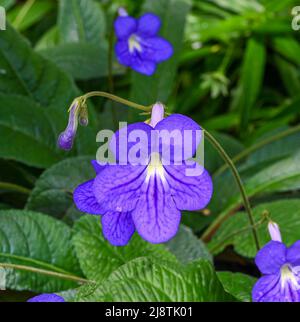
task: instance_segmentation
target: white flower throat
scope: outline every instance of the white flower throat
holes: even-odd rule
[[[128,41],[129,51],[130,53],[134,53],[135,51],[142,52],[142,47],[139,41],[140,40],[138,36],[134,34],[132,34],[129,39]]]
[[[281,267],[281,287],[284,288],[287,283],[291,283],[294,289],[296,290],[300,289],[300,285],[298,283],[295,273],[297,274],[298,270],[299,267],[296,267],[295,270],[288,264],[286,264]]]
[[[157,175],[164,181],[165,181],[165,171],[160,158],[160,154],[157,152],[155,152],[151,154],[149,164],[147,168],[147,176],[146,181],[149,181],[152,176]]]

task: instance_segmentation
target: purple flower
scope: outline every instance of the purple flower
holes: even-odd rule
[[[149,76],[153,75],[156,69],[156,65],[170,58],[173,54],[173,47],[169,42],[161,37],[157,36],[161,26],[161,22],[159,17],[151,13],[147,13],[143,15],[138,19],[126,15],[123,9],[120,16],[116,20],[114,25],[117,41],[115,48],[116,55],[120,64],[127,66],[138,72]]]
[[[152,141],[146,148],[146,152],[150,153],[148,157],[144,164],[120,164],[101,166],[94,160],[93,164],[96,172],[96,178],[81,185],[74,191],[74,202],[81,211],[96,215],[102,214],[102,224],[104,237],[112,244],[116,246],[123,246],[128,243],[135,230],[147,241],[153,243],[164,243],[174,237],[177,232],[180,223],[182,210],[199,210],[206,207],[212,196],[213,187],[211,178],[207,171],[194,161],[188,161],[195,153],[199,141],[194,134],[189,153],[183,153],[184,146],[176,140],[167,147],[162,143],[156,144],[154,152],[151,148]],[[142,131],[150,139],[153,132],[166,131],[171,132],[175,130],[180,134],[186,129],[195,134],[202,129],[193,120],[183,115],[176,114],[163,119],[162,104],[155,104],[150,125],[143,123],[130,124],[126,129],[126,138],[136,130]],[[120,141],[124,139],[124,128],[115,134],[115,136],[111,142],[117,142],[116,147],[121,149],[121,154],[115,153],[118,161],[133,147],[129,143],[125,151]],[[171,156],[170,163],[165,163],[162,156],[163,148],[169,149]],[[187,170],[195,170],[194,176],[187,176]],[[178,161],[178,155],[182,156],[180,165]],[[177,149],[178,153],[173,153]]]
[[[254,287],[252,293],[253,302],[300,302],[300,241],[298,241],[290,247],[286,247],[281,241],[281,236],[277,223],[269,223],[269,230],[270,234],[273,239],[258,252],[255,259],[255,263],[263,275],[257,282]]]
[[[42,294],[28,300],[27,302],[50,302],[65,302],[65,301],[62,297],[55,294]]]

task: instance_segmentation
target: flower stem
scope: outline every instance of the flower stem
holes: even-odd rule
[[[20,186],[19,185],[5,182],[0,182],[0,189],[9,190],[9,191],[13,191],[28,195],[30,194],[31,190],[27,188]]]
[[[65,274],[57,272],[41,269],[29,266],[19,265],[7,263],[0,263],[0,268],[3,268],[21,270],[40,274],[58,278],[71,281],[77,282],[80,284],[84,284],[86,283],[93,282],[86,279],[73,275]]]
[[[88,98],[97,96],[107,98],[111,100],[131,107],[136,109],[141,110],[145,112],[151,112],[151,106],[144,106],[130,101],[119,97],[115,95],[108,93],[99,91],[95,91],[86,94],[80,97],[79,99],[83,100],[84,103]]]
[[[293,127],[279,133],[266,139],[261,141],[238,154],[234,157],[233,156],[232,161],[235,163],[241,161],[252,153],[256,151],[266,145],[281,139],[287,136],[291,135],[300,131],[300,125]],[[222,174],[228,168],[228,164],[225,164],[217,170],[214,174],[214,176],[218,176]]]
[[[246,193],[243,183],[238,171],[235,166],[234,163],[219,143],[210,133],[205,130],[204,131],[205,136],[209,141],[215,148],[231,170],[239,189],[242,196],[245,209],[248,215],[248,218],[251,226],[254,239],[257,250],[261,249],[260,248],[254,219],[252,211],[249,200]],[[204,239],[206,238],[206,234],[205,234],[201,237]],[[219,224],[217,220],[214,224]],[[210,227],[210,230],[214,228],[215,227]]]

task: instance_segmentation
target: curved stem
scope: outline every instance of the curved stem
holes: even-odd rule
[[[91,282],[93,282],[88,280],[74,275],[70,275],[51,271],[28,266],[12,264],[8,263],[0,263],[0,268],[4,268],[20,270],[36,273],[49,276],[58,278],[71,281],[77,282],[80,284],[82,284]]]
[[[119,97],[115,95],[108,93],[99,91],[95,91],[86,94],[80,97],[80,98],[84,100],[84,101],[91,97],[95,97],[95,96],[107,98],[109,99],[128,106],[132,107],[136,109],[141,110],[145,112],[150,112],[151,110],[151,106],[144,106],[130,101]]]
[[[1,189],[7,190],[14,191],[24,194],[29,195],[31,191],[30,189],[14,184],[5,182],[0,182],[0,189]]]
[[[300,125],[293,127],[285,131],[283,131],[275,135],[265,139],[252,146],[247,149],[243,150],[243,151],[231,159],[234,163],[238,162],[242,160],[251,154],[251,153],[256,151],[266,145],[276,141],[300,131]],[[228,164],[225,164],[217,170],[214,174],[214,176],[217,176],[222,174],[228,168]]]
[[[239,189],[242,196],[245,209],[248,215],[248,218],[251,226],[254,239],[257,250],[261,249],[260,248],[254,220],[252,211],[249,200],[248,198],[239,173],[236,168],[232,160],[231,159],[222,147],[218,142],[210,133],[205,130],[204,131],[205,136],[219,153],[226,163],[231,170]],[[204,239],[206,238],[207,232],[201,237]],[[216,228],[211,226],[210,230]],[[215,223],[219,224],[217,221]]]

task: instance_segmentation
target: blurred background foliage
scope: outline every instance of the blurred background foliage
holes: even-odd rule
[[[300,180],[300,135],[296,129],[300,114],[300,31],[293,31],[291,10],[298,2],[291,0],[113,0],[30,0],[24,1],[0,0],[0,5],[7,9],[8,29],[0,33],[0,209],[23,209],[41,212],[62,220],[71,225],[81,216],[72,204],[72,191],[76,185],[93,176],[88,162],[95,154],[98,146],[95,141],[96,133],[103,128],[115,129],[119,121],[136,121],[144,118],[126,107],[100,99],[95,99],[89,104],[90,124],[87,129],[80,129],[74,150],[69,153],[58,151],[56,139],[67,123],[67,110],[74,97],[91,90],[108,91],[141,104],[151,104],[159,100],[167,105],[168,111],[189,115],[206,129],[212,132],[237,163],[259,223],[264,212],[268,211],[281,225],[289,244],[300,237],[292,238],[291,231],[300,232],[299,196]],[[215,192],[212,202],[204,212],[184,215],[184,223],[207,242],[218,268],[257,274],[252,261],[254,255],[253,242],[243,210],[242,201],[231,174],[223,165],[223,161],[207,142],[205,148],[205,165],[214,178]],[[138,16],[145,12],[153,12],[160,16],[163,24],[161,34],[174,44],[175,56],[159,66],[156,74],[151,78],[129,71],[117,63],[113,51],[113,21],[119,6],[125,7],[131,15]],[[267,240],[266,225],[260,225],[259,237],[262,244]],[[236,230],[242,230],[237,239],[233,236]],[[217,231],[218,221],[225,222]],[[111,71],[114,81],[108,77]]]

